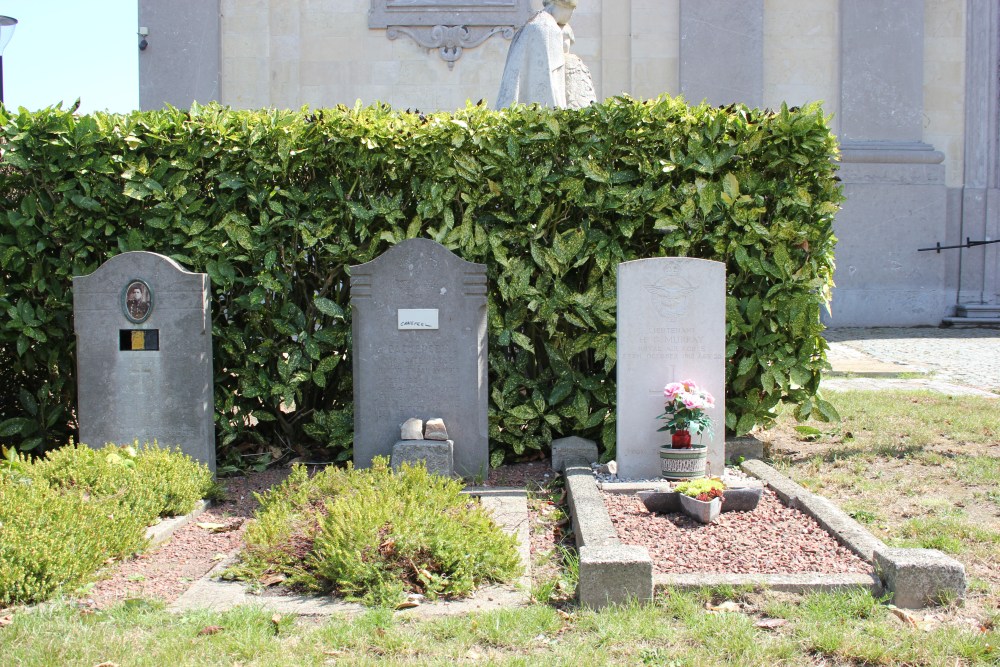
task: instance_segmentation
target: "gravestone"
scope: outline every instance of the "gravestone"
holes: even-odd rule
[[[400,434],[400,425],[408,419],[442,418],[454,443],[454,471],[466,478],[487,474],[489,462],[487,409],[488,401],[486,306],[486,266],[467,262],[430,239],[411,239],[401,242],[371,262],[351,267],[351,303],[353,311],[354,459],[356,467],[368,467],[375,456],[390,456]]]
[[[161,447],[177,447],[215,472],[213,377],[209,276],[188,272],[170,258],[151,252],[128,252],[111,258],[90,275],[73,277],[74,314],[77,351],[78,413],[81,442],[97,448],[109,443],[127,444],[157,441]]]
[[[617,278],[617,458],[619,478],[647,479],[660,477],[659,446],[670,444],[670,432],[657,432],[664,422],[655,418],[663,412],[665,384],[689,379],[710,392],[715,399],[715,407],[707,411],[713,422],[714,436],[701,435],[701,443],[708,446],[708,475],[721,475],[724,469],[725,451],[725,333],[726,274],[724,263],[692,258],[649,258],[619,264]],[[699,436],[692,433],[693,441],[697,443]]]

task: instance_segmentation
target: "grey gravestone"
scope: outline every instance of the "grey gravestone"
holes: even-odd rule
[[[399,243],[374,261],[351,267],[351,302],[353,310],[354,462],[357,467],[368,467],[375,456],[390,456],[400,434],[399,425],[409,418],[442,418],[454,443],[454,472],[468,478],[487,474],[489,462],[487,408],[488,403],[486,307],[486,266],[467,262],[430,239],[410,239]]]
[[[128,252],[111,258],[92,274],[73,278],[74,314],[77,349],[78,409],[81,442],[97,448],[108,443],[158,442],[161,447],[177,447],[215,472],[214,410],[209,276],[189,272],[167,257],[149,252]]]
[[[708,444],[708,474],[720,475],[724,468],[725,400],[725,318],[726,284],[725,265],[719,262],[690,258],[650,258],[619,264],[617,286],[617,447],[618,476],[623,479],[650,479],[660,476],[659,446],[670,444],[670,432],[657,432],[663,423],[655,418],[664,411],[663,389],[667,383],[689,379],[710,392],[715,400],[715,408],[707,412],[713,421],[714,437],[702,436],[701,444]],[[698,442],[699,435],[692,434],[693,442]]]

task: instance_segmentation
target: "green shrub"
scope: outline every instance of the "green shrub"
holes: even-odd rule
[[[389,470],[386,459],[377,458],[369,470],[327,468],[309,481],[303,468],[298,468],[287,481],[262,498],[262,506],[246,534],[247,545],[242,564],[233,570],[235,576],[258,577],[274,572],[288,576],[291,583],[319,590],[334,590],[348,598],[374,605],[390,605],[399,602],[405,592],[419,592],[429,597],[466,595],[483,582],[506,580],[518,574],[519,564],[515,538],[503,533],[474,499],[461,493],[461,482],[429,474],[423,466],[404,466],[398,471]]]
[[[123,447],[109,445],[99,449],[72,444],[49,452],[32,467],[33,475],[42,478],[52,486],[75,489],[101,498],[112,497],[148,523],[152,523],[157,517],[180,515],[191,511],[197,502],[213,491],[212,473],[206,468],[178,450],[162,449],[155,444],[150,445]]]
[[[600,441],[608,453],[615,449],[616,265],[622,261],[669,255],[718,260],[727,264],[726,429],[739,434],[771,421],[779,401],[796,404],[801,416],[831,416],[834,410],[817,396],[826,348],[818,315],[832,288],[834,238],[831,225],[842,197],[835,175],[836,142],[818,105],[791,110],[693,107],[666,96],[649,102],[618,98],[580,110],[470,108],[425,116],[380,107],[290,111],[236,111],[217,106],[116,115],[75,116],[61,109],[0,111],[0,311],[0,360],[10,359],[9,381],[0,388],[0,441],[31,450],[65,440],[72,428],[75,399],[71,281],[124,250],[156,250],[211,278],[219,460],[256,449],[347,460],[353,455],[349,267],[372,259],[405,238],[426,236],[487,267],[490,393],[489,426],[492,463],[545,448],[554,436],[576,434]]]
[[[51,487],[42,480],[26,478],[15,480],[0,475],[0,606],[42,601],[60,592],[71,591],[85,582],[111,557],[121,557],[140,549],[144,543],[145,521],[112,498],[89,497],[71,490]]]
[[[110,446],[100,450],[70,444],[33,462],[9,449],[0,464],[0,605],[42,601],[60,592],[71,591],[88,580],[110,558],[122,558],[144,547],[146,527],[160,516],[191,511],[195,502],[213,489],[211,473],[181,453],[148,446],[139,449]]]

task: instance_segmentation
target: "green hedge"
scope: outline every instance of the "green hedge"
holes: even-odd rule
[[[616,98],[578,112],[521,108],[496,112],[480,106],[426,116],[381,106],[293,111],[235,111],[217,106],[116,115],[75,116],[62,110],[0,112],[4,148],[0,172],[0,313],[0,357],[12,360],[0,394],[0,440],[33,450],[64,439],[72,429],[75,398],[71,278],[94,270],[109,257],[127,250],[155,250],[212,277],[217,421],[222,458],[259,451],[349,459],[352,435],[348,266],[371,260],[403,238],[433,237],[467,260],[487,264],[489,281],[490,429],[493,462],[543,449],[554,435],[580,434],[614,447],[615,353],[615,270],[620,261],[667,255],[711,258],[727,263],[727,430],[740,433],[770,421],[779,400],[797,403],[801,414],[832,413],[815,395],[826,357],[819,312],[829,294],[833,269],[832,221],[842,197],[835,173],[836,144],[818,105],[792,110],[693,107],[668,97],[647,101]]]

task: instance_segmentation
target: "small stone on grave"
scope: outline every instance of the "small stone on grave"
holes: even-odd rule
[[[440,440],[438,441],[448,440],[448,433],[444,423],[443,419],[439,418],[428,419],[425,425],[425,430],[424,437],[428,440]]]
[[[409,418],[400,427],[400,439],[405,441],[414,440],[423,440],[423,421],[416,418]]]
[[[454,443],[450,440],[401,440],[393,446],[390,462],[392,469],[398,469],[402,463],[416,464],[420,462],[424,463],[428,472],[433,474],[451,477],[454,473]]]

